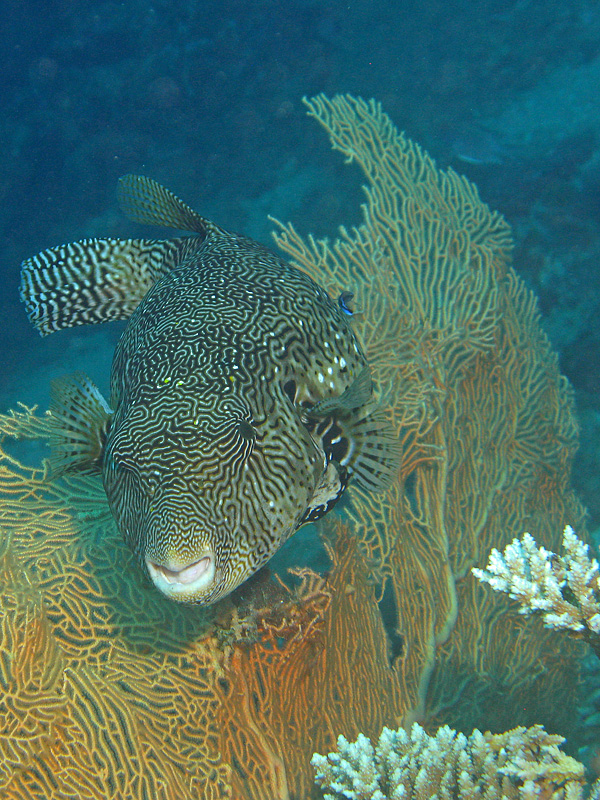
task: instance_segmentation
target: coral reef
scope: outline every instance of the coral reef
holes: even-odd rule
[[[558,556],[544,547],[537,547],[535,540],[529,533],[525,533],[520,540],[516,539],[506,547],[502,555],[496,548],[491,551],[488,564],[485,570],[473,568],[472,572],[479,580],[490,585],[496,591],[507,593],[520,604],[519,613],[526,614],[541,612],[546,627],[557,629],[565,629],[581,637],[592,646],[600,658],[600,583],[599,566],[597,560],[588,556],[589,546],[577,537],[571,526],[567,525],[564,530],[562,544],[563,554]]]
[[[480,586],[469,571],[494,544],[502,546],[528,526],[552,546],[556,518],[582,525],[582,511],[568,484],[577,436],[571,393],[539,324],[534,299],[509,266],[510,234],[504,221],[481,202],[474,187],[453,172],[440,172],[426,154],[399,134],[377,104],[349,98],[318,98],[309,103],[310,112],[328,129],[336,148],[361,166],[368,180],[363,224],[332,242],[301,239],[291,227],[281,228],[276,239],[296,262],[335,292],[355,291],[355,320],[404,448],[399,480],[384,497],[373,498],[353,488],[341,522],[322,525],[333,564],[326,578],[302,570],[295,590],[265,579],[244,587],[234,600],[204,611],[172,604],[149,587],[114,527],[100,483],[88,477],[49,478],[45,469],[27,467],[16,449],[48,436],[48,419],[24,407],[0,418],[0,582],[1,594],[0,657],[0,793],[8,800],[179,798],[280,800],[311,795],[310,756],[333,749],[337,735],[376,737],[384,726],[423,720],[479,719],[491,727],[490,709],[502,709],[512,724],[551,720],[557,728],[568,724],[575,651],[566,642],[548,647],[549,633],[538,620],[503,613],[500,599]],[[503,703],[490,703],[496,691]]]
[[[51,483],[43,471],[27,468],[3,450],[0,461],[1,523],[0,578],[2,611],[0,633],[0,754],[0,794],[7,800],[27,798],[90,798],[185,798],[199,795],[221,800],[229,783],[227,765],[219,763],[214,661],[216,650],[209,636],[210,619],[160,602],[142,579],[113,524],[100,482],[80,477]],[[0,420],[3,431],[22,438],[44,433],[48,418],[35,417],[25,409]]]
[[[446,726],[441,727],[434,736],[428,735],[416,722],[409,732],[384,728],[375,749],[367,737],[361,734],[353,744],[342,736],[338,738],[337,751],[325,756],[315,754],[312,759],[318,785],[326,790],[325,800],[415,800],[434,796],[440,800],[475,800],[482,797],[492,800],[581,800],[585,781],[583,765],[560,750],[564,737],[549,734],[539,725],[528,728],[520,727],[501,734],[482,733],[477,729],[468,737]],[[595,799],[600,797],[600,781],[588,796]]]

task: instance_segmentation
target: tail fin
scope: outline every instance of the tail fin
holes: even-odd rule
[[[101,470],[104,445],[112,411],[95,385],[84,373],[78,372],[53,380],[51,386],[51,398],[50,411],[53,423],[48,443],[53,451],[49,460],[52,475],[57,476],[70,471],[96,472]]]
[[[88,239],[45,250],[22,262],[20,296],[25,305],[29,319],[42,335],[65,328],[128,318],[158,278],[198,250],[202,243],[201,237],[188,237],[165,241],[149,240]]]
[[[178,198],[169,190],[151,178],[143,176],[129,174],[122,177],[119,181],[118,192],[119,202],[124,213],[131,219],[142,224],[154,225],[192,232],[204,237],[212,230],[220,230],[215,224],[205,219]]]

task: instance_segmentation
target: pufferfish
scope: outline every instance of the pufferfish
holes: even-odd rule
[[[398,464],[398,444],[380,411],[375,406],[370,368],[350,324],[349,292],[334,300],[307,275],[253,240],[223,230],[198,214],[151,178],[129,175],[119,181],[121,207],[134,221],[190,232],[186,237],[166,239],[88,239],[45,250],[22,263],[21,295],[31,321],[42,335],[73,326],[128,318],[113,357],[109,404],[86,375],[79,373],[53,381],[50,410],[53,423],[51,463],[55,474],[78,470],[100,472],[108,502],[118,528],[157,588],[166,596],[180,602],[210,604],[224,597],[260,568],[302,524],[319,519],[337,503],[351,480],[373,492],[386,488]]]

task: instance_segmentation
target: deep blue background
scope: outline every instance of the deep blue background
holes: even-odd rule
[[[82,367],[106,390],[111,352],[119,325],[65,332],[42,340],[31,330],[18,300],[19,261],[44,247],[86,236],[135,235],[141,232],[122,218],[114,202],[117,177],[131,171],[152,175],[217,223],[269,242],[268,213],[294,222],[300,230],[333,235],[338,224],[358,220],[359,174],[330,151],[326,135],[303,113],[302,95],[345,92],[379,99],[396,124],[428,149],[442,167],[450,164],[476,181],[486,202],[504,213],[515,231],[517,269],[539,295],[545,324],[577,393],[585,440],[574,478],[598,525],[600,518],[599,415],[600,363],[600,107],[600,14],[596,0],[493,2],[446,0],[329,2],[249,0],[87,2],[83,0],[4,0],[0,24],[0,224],[2,407],[21,399],[46,405],[50,377]]]

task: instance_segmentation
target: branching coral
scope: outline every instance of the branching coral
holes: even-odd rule
[[[402,729],[394,731],[384,727],[375,750],[367,737],[360,735],[354,744],[339,736],[337,751],[325,756],[315,754],[312,760],[318,785],[325,789],[324,800],[418,800],[435,797],[441,800],[475,800],[484,796],[488,800],[579,800],[583,797],[584,766],[560,750],[563,737],[548,734],[541,726],[521,727],[502,734],[493,735],[476,730],[468,737],[446,726],[441,727],[434,736],[429,736],[416,722],[409,733]],[[600,782],[593,787],[591,798],[600,797]]]
[[[519,612],[523,614],[541,612],[546,626],[555,629],[566,629],[584,638],[600,657],[600,574],[597,560],[588,556],[589,547],[577,537],[570,526],[565,526],[562,543],[563,553],[560,557],[543,547],[538,548],[533,537],[527,533],[507,546],[502,554],[496,549],[492,549],[486,570],[473,568],[472,572],[481,581],[488,584],[496,591],[505,592],[520,603]]]

